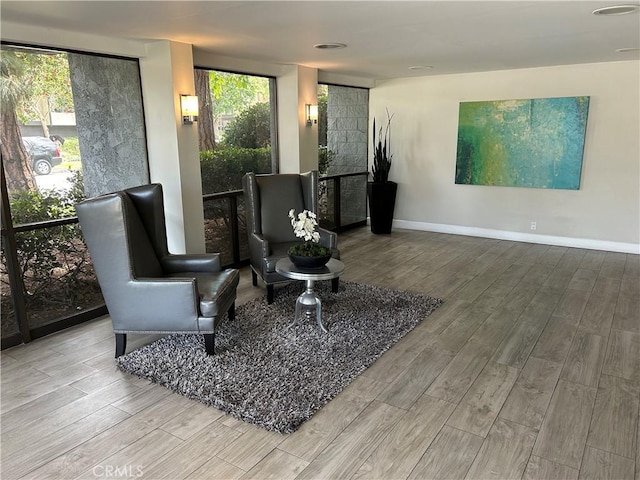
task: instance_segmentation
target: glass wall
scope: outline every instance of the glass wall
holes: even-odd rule
[[[204,201],[205,229],[205,239],[208,252],[220,252],[223,265],[234,264],[248,257],[248,250],[243,202],[241,194],[242,178],[246,172],[267,173],[277,172],[277,160],[275,110],[275,78],[200,69],[195,69],[195,82],[200,104],[198,127],[200,147],[200,160]],[[239,231],[238,237],[239,245],[234,247],[234,224],[237,220]]]
[[[19,340],[24,341],[105,313],[104,302],[75,215],[74,205],[84,198],[149,182],[138,60],[70,53],[2,44],[1,53],[2,101],[0,135],[2,146],[2,260],[0,269],[3,347],[14,342],[19,331]]]

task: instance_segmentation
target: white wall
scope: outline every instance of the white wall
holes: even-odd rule
[[[380,120],[386,118],[385,108],[395,115],[392,124],[394,162],[389,178],[400,183],[393,225],[401,227],[591,248],[639,253],[640,247],[640,62],[622,62],[400,79],[379,82],[370,92],[370,116]],[[591,96],[580,189],[576,191],[463,185],[454,184],[459,102],[470,101],[576,96]],[[531,232],[531,221],[537,222],[537,231]]]

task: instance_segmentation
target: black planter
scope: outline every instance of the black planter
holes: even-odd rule
[[[368,182],[367,188],[369,201],[369,207],[371,232],[375,234],[387,234],[391,233],[395,204],[397,189],[397,183],[390,181],[384,183]]]
[[[325,266],[331,258],[331,252],[327,255],[323,256],[301,256],[293,255],[289,253],[288,255],[293,264],[298,267],[305,268],[320,268]]]

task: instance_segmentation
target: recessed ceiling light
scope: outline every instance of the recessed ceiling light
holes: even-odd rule
[[[640,51],[640,47],[628,47],[624,48],[616,49],[616,52],[620,53],[624,53]]]
[[[429,70],[434,68],[433,66],[429,65],[416,65],[412,66],[409,66],[408,69],[411,70]]]
[[[597,9],[592,12],[595,15],[622,15],[637,12],[640,10],[640,5],[625,4],[627,5],[617,5],[605,7]]]
[[[341,43],[319,43],[321,44],[316,44],[315,43],[314,48],[319,49],[341,49],[346,47],[348,45]]]

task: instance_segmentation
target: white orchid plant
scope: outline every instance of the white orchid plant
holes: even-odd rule
[[[316,230],[318,225],[316,213],[305,209],[296,215],[295,210],[291,209],[288,214],[295,236],[305,241],[289,248],[289,254],[301,256],[324,256],[330,253],[327,248],[319,244],[320,238],[320,234]]]
[[[296,216],[294,209],[291,209],[288,214],[289,218],[290,218],[294,233],[296,237],[301,238],[305,241],[310,241],[318,243],[320,239],[319,233],[315,231],[318,224],[316,214],[308,210],[304,210]]]

